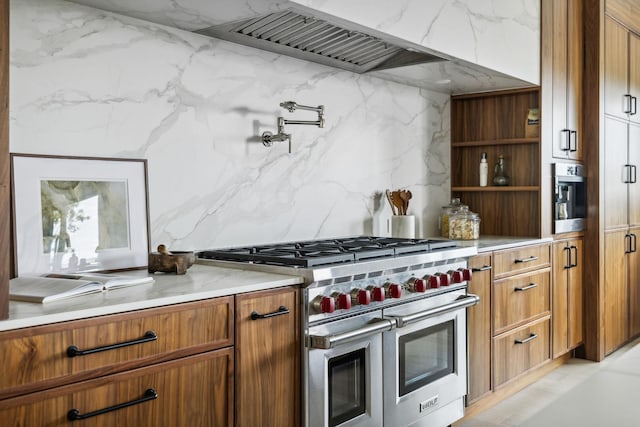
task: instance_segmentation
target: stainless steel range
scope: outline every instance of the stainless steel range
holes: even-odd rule
[[[205,251],[199,252],[197,257],[213,260],[215,264],[237,267],[240,261],[243,268],[303,276],[306,282],[302,293],[303,333],[304,425],[310,427],[399,426],[447,426],[463,416],[467,385],[466,308],[478,302],[478,297],[466,293],[467,284],[472,278],[471,270],[467,268],[468,257],[477,254],[474,247],[460,248],[452,241],[357,236],[353,237]]]

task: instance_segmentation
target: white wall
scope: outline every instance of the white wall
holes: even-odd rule
[[[11,0],[10,138],[11,152],[22,153],[138,158],[148,159],[152,248],[161,242],[176,250],[181,250],[322,237],[378,233],[377,218],[390,215],[390,209],[379,193],[386,189],[409,188],[414,195],[409,211],[419,217],[419,235],[436,235],[438,209],[447,202],[449,191],[449,96],[272,54],[58,0]],[[308,105],[326,105],[326,128],[286,126],[293,135],[293,153],[289,155],[285,144],[264,148],[259,137],[265,130],[275,131],[277,116],[314,121],[315,113],[300,111],[288,113],[277,104],[289,100]]]

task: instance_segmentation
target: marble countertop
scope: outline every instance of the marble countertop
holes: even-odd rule
[[[497,250],[508,249],[523,246],[544,243],[550,243],[554,239],[550,238],[512,237],[502,236],[482,236],[477,240],[468,240],[464,241],[462,240],[457,241],[460,246],[464,247],[475,246],[479,253],[488,252]]]
[[[285,286],[303,284],[303,278],[301,277],[195,264],[184,275],[166,274],[159,273],[153,274],[155,283],[112,290],[97,294],[92,294],[43,304],[25,302],[9,301],[9,319],[0,321],[0,331],[8,330],[110,314],[180,303],[229,295],[262,290]],[[121,275],[150,275],[146,270],[117,273]]]

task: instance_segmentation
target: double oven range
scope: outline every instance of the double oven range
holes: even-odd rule
[[[243,268],[303,276],[305,280],[302,294],[303,368],[303,424],[308,427],[416,426],[447,426],[463,416],[467,382],[466,308],[478,303],[478,297],[467,293],[467,282],[473,278],[466,261],[477,252],[474,247],[459,247],[452,241],[358,236],[354,237],[202,251],[197,256],[219,265],[242,263]]]

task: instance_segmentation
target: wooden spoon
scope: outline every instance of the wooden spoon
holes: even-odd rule
[[[403,202],[403,210],[405,215],[407,214],[409,201],[412,197],[411,191],[403,190],[400,192],[400,196]]]
[[[393,191],[392,194],[392,200],[393,204],[397,207],[398,211],[398,215],[404,215],[407,213],[404,209],[404,203],[400,194],[402,192],[398,191]]]
[[[391,191],[387,189],[386,192],[386,196],[389,203],[391,207],[392,211],[393,216],[397,215],[394,202],[393,199],[393,195]]]

